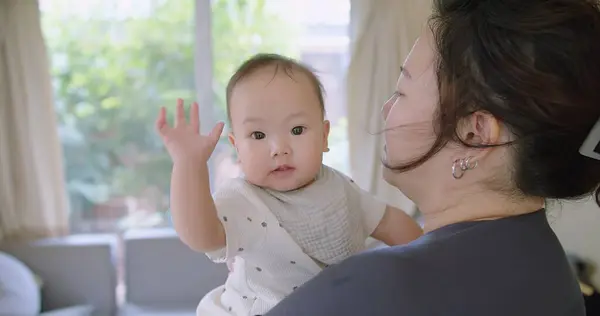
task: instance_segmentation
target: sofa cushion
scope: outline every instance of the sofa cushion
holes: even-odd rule
[[[125,285],[127,292],[126,301],[137,306],[174,306],[188,310],[194,310],[204,295],[216,287],[225,283],[228,273],[226,264],[216,264],[209,260],[206,255],[194,252],[182,243],[172,229],[150,229],[146,230],[129,231],[124,235],[125,251]]]
[[[148,316],[196,316],[195,308],[183,308],[166,304],[159,306],[143,306],[132,304],[126,304],[122,306],[119,312],[119,316],[137,316],[141,315]]]
[[[41,313],[40,316],[94,316],[94,307],[89,305],[77,305],[79,306],[74,306],[55,310],[47,312]]]

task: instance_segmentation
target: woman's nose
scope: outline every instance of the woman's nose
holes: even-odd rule
[[[383,119],[386,120],[390,112],[393,102],[392,103],[393,98],[392,98],[387,101],[386,101],[382,107],[381,112]]]

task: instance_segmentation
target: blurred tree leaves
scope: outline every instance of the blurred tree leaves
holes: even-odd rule
[[[73,211],[89,211],[94,204],[101,204],[113,197],[134,197],[142,195],[147,188],[158,189],[165,202],[168,195],[171,163],[154,131],[155,116],[160,106],[171,105],[179,97],[190,100],[195,98],[194,69],[194,0],[149,0],[129,2],[143,4],[145,8],[133,9],[134,15],[107,9],[112,4],[116,9],[118,0],[103,1],[45,0],[46,8],[43,12],[43,28],[51,59],[60,136],[64,149],[67,184],[72,200]],[[243,60],[256,52],[276,52],[296,57],[299,53],[295,37],[298,29],[267,9],[264,0],[212,0],[213,65],[215,105],[219,120],[225,117],[225,86],[230,75]],[[73,6],[81,7],[84,2],[87,14],[64,14]]]

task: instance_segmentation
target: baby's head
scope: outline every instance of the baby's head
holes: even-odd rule
[[[259,186],[279,191],[289,191],[305,186],[313,181],[321,168],[323,152],[327,151],[329,128],[329,123],[325,118],[325,111],[323,99],[323,88],[318,78],[309,68],[293,60],[276,54],[259,54],[249,59],[240,66],[230,80],[227,87],[227,113],[231,126],[230,141],[237,151],[238,158],[247,181]]]

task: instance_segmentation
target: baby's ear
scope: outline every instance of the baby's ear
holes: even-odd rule
[[[323,130],[324,144],[323,151],[325,152],[329,152],[328,141],[328,136],[330,132],[330,123],[328,120],[324,120],[323,125]]]
[[[240,161],[239,152],[236,146],[235,137],[235,135],[231,132],[229,133],[228,134],[228,139],[230,143],[234,148],[236,152],[237,160],[238,164]]]
[[[228,134],[228,139],[231,145],[234,147],[236,146],[235,143],[235,137],[233,133],[231,132],[229,133]]]

